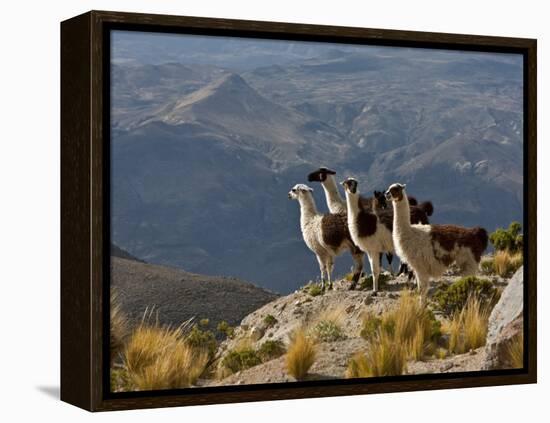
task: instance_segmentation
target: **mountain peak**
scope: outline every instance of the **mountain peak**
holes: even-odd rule
[[[207,85],[183,97],[167,108],[164,112],[172,113],[187,109],[191,106],[197,105],[207,101],[209,102],[213,100],[216,102],[221,101],[225,102],[229,100],[233,101],[238,101],[244,97],[252,98],[256,98],[260,97],[256,91],[249,86],[243,78],[238,75],[231,73],[223,75],[219,78]]]
[[[238,86],[240,87],[245,86],[249,88],[250,88],[243,78],[239,75],[234,73],[228,73],[223,75],[218,79],[219,80],[213,82],[214,86],[216,84],[219,86]]]

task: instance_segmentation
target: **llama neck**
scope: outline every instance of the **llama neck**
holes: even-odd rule
[[[302,227],[309,222],[311,218],[312,218],[318,214],[314,200],[311,194],[303,195],[299,196],[300,210],[301,215],[300,218],[301,225]]]
[[[403,191],[403,199],[400,201],[394,201],[393,204],[394,213],[393,220],[393,226],[394,230],[402,233],[406,231],[410,230],[411,226],[410,221],[410,208],[408,199],[407,195]]]
[[[358,193],[353,194],[349,193],[346,190],[346,202],[348,214],[348,218],[355,218],[359,213],[359,197]]]
[[[333,175],[327,175],[327,178],[322,182],[322,186],[324,190],[327,203],[330,213],[336,213],[342,211],[345,207],[345,203],[340,194],[335,180]]]

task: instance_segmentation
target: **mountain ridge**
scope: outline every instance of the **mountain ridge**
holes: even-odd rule
[[[289,292],[318,275],[317,263],[300,236],[298,206],[285,200],[288,190],[321,164],[336,169],[338,177],[355,176],[360,182],[360,191],[367,195],[397,181],[406,183],[419,200],[431,200],[435,207],[432,222],[486,227],[489,231],[523,218],[522,121],[516,63],[507,57],[469,59],[441,52],[419,61],[401,59],[414,57],[414,52],[391,53],[400,60],[384,57],[377,53],[355,59],[359,67],[361,60],[394,63],[386,72],[367,70],[348,72],[305,71],[298,62],[242,72],[209,66],[200,79],[145,79],[151,83],[134,90],[141,101],[117,109],[119,114],[129,116],[112,136],[113,184],[113,240],[133,254],[149,262],[175,266],[195,272],[227,274],[253,281],[280,292]],[[348,60],[349,52],[302,60],[309,65]],[[352,264],[347,254],[336,261],[336,274],[345,274]],[[327,210],[321,187],[312,186],[319,211]],[[509,64],[502,76],[488,78],[500,62]],[[148,68],[147,72],[176,75],[173,64],[164,72]],[[132,93],[132,79],[126,81],[124,99]],[[468,74],[464,63],[478,64]],[[253,262],[256,266],[238,266],[236,263]],[[144,93],[153,97],[147,104]]]
[[[164,325],[175,327],[192,318],[198,319],[209,318],[214,328],[220,321],[226,321],[232,325],[238,324],[245,315],[279,296],[265,289],[236,278],[195,274],[180,269],[140,262],[117,257],[111,257],[111,287],[116,293],[117,302],[133,324],[139,323],[147,310],[155,312],[159,322]]]

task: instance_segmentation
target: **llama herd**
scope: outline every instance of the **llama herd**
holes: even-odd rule
[[[347,178],[341,183],[345,192],[345,201],[341,196],[335,178],[335,171],[322,167],[308,175],[308,182],[320,182],[324,191],[329,213],[319,213],[312,194],[313,189],[304,184],[297,184],[289,191],[289,198],[299,201],[300,207],[300,227],[306,245],[316,255],[320,268],[322,288],[332,289],[332,275],[335,258],[345,251],[350,251],[354,264],[350,289],[355,288],[363,270],[363,257],[366,252],[372,272],[373,291],[378,292],[381,261],[385,253],[388,260],[389,270],[393,274],[392,262],[393,254],[397,254],[403,264],[399,272],[406,272],[415,276],[422,300],[426,295],[430,280],[441,276],[451,264],[455,263],[464,275],[476,274],[483,251],[488,247],[488,233],[481,227],[469,228],[453,225],[438,225],[428,223],[434,209],[431,202],[418,203],[414,197],[407,196],[404,184],[394,183],[384,192],[375,191],[373,197],[364,197],[359,194],[357,179]],[[388,201],[393,205],[388,207]]]

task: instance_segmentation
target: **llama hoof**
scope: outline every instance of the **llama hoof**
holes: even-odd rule
[[[352,282],[348,288],[348,290],[355,290],[357,283],[358,282],[354,282],[353,284]]]
[[[370,296],[377,297],[379,293],[378,291],[377,291],[372,291],[372,295]]]
[[[328,290],[333,290],[333,286],[331,283],[328,287]]]

